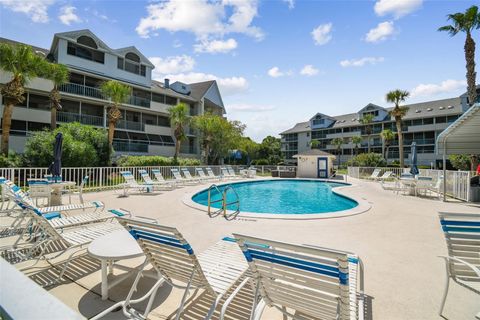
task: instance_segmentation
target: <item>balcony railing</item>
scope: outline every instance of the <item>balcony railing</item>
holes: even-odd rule
[[[98,126],[102,127],[104,122],[102,117],[90,115],[73,113],[65,112],[58,112],[57,115],[57,121],[60,122],[79,122],[83,124],[89,125]]]
[[[130,130],[140,131],[144,131],[144,123],[139,122],[135,122],[126,120],[119,120],[116,125],[116,128]]]
[[[72,94],[84,96],[104,100],[108,100],[103,94],[99,88],[93,87],[72,83],[67,83],[60,86],[59,89],[60,91]],[[132,105],[150,108],[150,100],[142,97],[131,95],[128,100],[127,103]]]
[[[113,141],[113,147],[116,152],[129,152],[144,153],[148,153],[148,144],[146,143],[142,143],[123,141]]]

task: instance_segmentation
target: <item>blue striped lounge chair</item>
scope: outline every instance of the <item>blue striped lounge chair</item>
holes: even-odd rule
[[[159,188],[163,189],[167,188],[168,189],[172,189],[175,187],[174,184],[167,181],[163,179],[164,180],[159,180],[155,181],[151,178],[147,171],[147,170],[142,169],[138,170],[138,171],[142,178],[145,184],[150,185],[152,185],[155,189]]]
[[[286,316],[297,319],[363,319],[363,271],[358,257],[354,254],[329,249],[290,244],[242,235],[233,234],[242,250],[247,261],[255,284],[255,295],[251,319],[259,320],[266,305],[274,307]],[[228,306],[227,302],[222,306],[221,320]],[[295,315],[286,310],[294,310]],[[360,281],[356,278],[360,274]]]
[[[126,317],[147,318],[157,290],[165,282],[174,287],[184,290],[179,306],[176,312],[176,319],[178,320],[182,314],[189,290],[195,290],[194,295],[198,289],[206,290],[214,299],[210,308],[205,310],[205,314],[198,315],[205,319],[210,319],[221,298],[240,281],[245,284],[250,278],[241,279],[249,268],[241,251],[235,242],[221,240],[197,256],[192,248],[179,231],[175,228],[124,218],[117,219],[137,241],[147,257],[143,267],[152,264],[158,279],[146,295],[135,300],[131,299],[139,280],[142,276],[142,271],[139,272],[126,299],[112,306],[90,320],[98,319],[121,306]],[[132,306],[135,302],[144,301],[149,298],[146,310],[142,313],[136,310]]]
[[[440,256],[445,260],[446,268],[446,280],[444,294],[440,306],[439,315],[442,316],[449,289],[450,280],[480,296],[480,290],[478,284],[480,281],[480,214],[456,213],[439,212],[439,217],[441,226],[444,233],[448,251],[448,256]],[[480,316],[480,313],[476,316]]]
[[[132,189],[142,192],[152,192],[153,190],[153,186],[154,185],[145,183],[146,184],[139,184],[136,180],[132,172],[128,171],[121,171],[120,173],[126,182],[123,185],[123,196],[128,196],[128,192],[131,188]]]
[[[175,168],[172,168],[170,169],[173,177],[176,183],[183,185],[194,185],[199,183],[199,180],[193,180],[183,177],[179,169]]]

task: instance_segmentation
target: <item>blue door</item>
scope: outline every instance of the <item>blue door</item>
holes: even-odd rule
[[[317,177],[320,178],[328,178],[328,158],[318,158],[317,161]]]

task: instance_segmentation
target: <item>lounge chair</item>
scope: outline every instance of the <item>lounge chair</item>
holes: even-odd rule
[[[393,172],[391,171],[385,171],[382,176],[377,177],[375,180],[378,181],[382,182],[388,179],[391,179]]]
[[[366,178],[372,180],[373,180],[377,179],[381,171],[381,169],[374,169],[374,170],[370,176]]]
[[[202,168],[195,168],[196,172],[196,173],[199,177],[205,181],[215,181],[219,180],[219,178],[215,176],[211,177],[206,175]]]
[[[146,185],[151,185],[155,188],[172,189],[174,188],[174,184],[169,182],[165,180],[161,181],[153,181],[146,170],[143,169],[139,170],[138,171]]]
[[[90,320],[98,319],[119,307],[123,307],[123,313],[128,317],[133,317],[141,319],[147,318],[158,287],[165,282],[177,288],[185,289],[174,319],[179,319],[182,314],[185,302],[190,289],[204,289],[215,299],[209,309],[199,316],[208,320],[212,315],[221,298],[237,283],[248,269],[248,265],[235,242],[221,240],[197,257],[191,247],[176,228],[175,228],[122,218],[117,219],[137,241],[146,254],[147,258],[143,267],[150,263],[158,275],[158,280],[146,295],[140,298],[132,299],[132,295],[136,290],[137,284],[142,275],[143,270],[139,272],[125,301],[117,303],[96,316]],[[146,310],[141,314],[130,305],[145,300],[149,298]],[[249,278],[245,278],[241,284],[247,283]],[[173,281],[182,283],[186,285],[173,284]]]
[[[191,180],[186,178],[182,176],[179,170],[175,168],[170,168],[171,172],[176,182],[183,185],[194,185],[199,183],[199,180]]]
[[[289,244],[242,235],[234,234],[248,262],[256,288],[255,297],[251,319],[259,320],[266,305],[276,308],[286,316],[296,319],[363,319],[364,306],[363,291],[363,272],[359,258],[353,254],[329,249]],[[220,320],[222,319],[228,305],[227,301],[222,308]],[[296,315],[287,312],[286,308],[294,309]],[[233,294],[229,299],[233,299]]]
[[[219,170],[221,170],[221,175],[223,179],[235,179],[236,177],[234,174],[233,176],[229,169],[225,167],[223,167]]]
[[[125,180],[127,182],[123,184],[123,196],[128,196],[128,190],[133,189],[142,192],[146,192],[148,193],[153,191],[153,185],[149,184],[139,184],[136,180],[132,173],[129,171],[121,171],[120,173]]]
[[[176,188],[176,184],[175,180],[169,179],[171,180],[166,180],[159,169],[152,169],[152,174],[154,175],[155,179],[154,183],[155,182],[157,182],[167,184],[172,186],[172,188]]]
[[[181,171],[186,179],[188,180],[195,181],[199,183],[201,183],[205,181],[206,180],[201,177],[193,177],[190,172],[187,168],[181,168]]]
[[[440,256],[445,260],[446,268],[446,281],[444,295],[440,306],[439,315],[442,316],[443,311],[449,288],[450,280],[452,280],[461,286],[479,295],[480,295],[480,288],[477,286],[480,281],[480,214],[452,213],[440,212],[439,215],[441,227],[444,233],[448,251],[448,256]]]
[[[215,179],[222,180],[222,176],[220,175],[221,176],[216,176],[213,171],[210,167],[206,167],[205,169],[207,173],[208,177],[213,178],[211,179]]]
[[[242,179],[242,176],[236,175],[235,171],[232,166],[227,166],[227,170],[228,170],[230,176],[234,179]]]

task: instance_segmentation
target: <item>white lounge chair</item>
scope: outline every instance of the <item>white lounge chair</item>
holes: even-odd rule
[[[374,169],[374,170],[370,176],[366,178],[372,180],[376,180],[378,178],[381,171],[381,169]]]
[[[289,244],[242,235],[234,234],[248,262],[256,288],[255,294],[260,300],[255,299],[251,319],[260,319],[265,306],[275,307],[286,316],[296,319],[363,319],[364,306],[363,291],[363,271],[358,257],[353,254],[329,249]],[[228,305],[227,301],[222,308],[220,320],[222,319]],[[287,312],[286,308],[292,309],[297,313],[294,315]],[[232,294],[228,300],[234,299]]]
[[[222,176],[216,176],[213,171],[210,167],[206,167],[205,169],[207,173],[208,177],[213,178],[211,179],[216,179],[221,180],[222,178]]]
[[[480,281],[480,214],[452,213],[440,212],[439,215],[441,227],[444,233],[448,251],[448,256],[440,256],[445,260],[446,268],[446,281],[444,295],[440,306],[439,315],[442,316],[449,288],[450,280],[452,280],[463,287],[480,296],[480,289],[478,285]]]
[[[234,169],[232,168],[234,167],[228,166],[227,165],[227,169],[228,171],[230,176],[234,179],[242,179],[242,176],[240,176],[236,174]]]
[[[123,196],[128,196],[128,192],[131,188],[132,189],[142,192],[146,192],[148,193],[153,191],[153,185],[149,184],[139,184],[136,180],[132,173],[129,171],[121,171],[120,173],[125,180],[127,182],[123,184]]]
[[[375,180],[382,182],[388,179],[391,179],[392,177],[393,172],[391,171],[385,171],[382,176],[377,177]]]
[[[194,185],[199,183],[199,180],[193,180],[187,179],[181,175],[180,171],[179,170],[175,168],[170,168],[171,172],[176,182],[183,185]]]
[[[214,181],[219,180],[219,178],[214,176],[213,177],[209,176],[206,175],[202,168],[195,168],[196,172],[196,173],[199,177],[205,181]]]
[[[223,179],[235,179],[235,178],[226,167],[223,167],[219,170],[221,170],[221,175]]]
[[[96,316],[90,320],[98,319],[119,307],[123,307],[123,312],[126,316],[141,319],[147,318],[158,287],[165,283],[184,290],[176,315],[175,320],[181,317],[186,299],[190,289],[204,289],[215,299],[210,308],[197,316],[207,319],[211,317],[219,301],[241,278],[249,267],[236,243],[229,241],[220,241],[205,251],[197,257],[191,247],[178,230],[175,228],[122,218],[117,219],[137,241],[146,254],[147,258],[143,267],[150,263],[158,274],[158,280],[146,295],[140,298],[132,299],[132,295],[136,290],[137,284],[142,275],[142,271],[139,272],[125,301],[117,303]],[[142,313],[133,308],[131,304],[134,304],[149,299],[146,310]],[[247,283],[249,278],[245,278],[241,284]],[[173,281],[185,284],[181,286]]]
[[[175,187],[174,184],[169,182],[165,180],[160,181],[156,181],[152,180],[147,171],[143,169],[139,170],[138,171],[146,185],[151,185],[155,188],[159,188],[163,189],[167,188],[168,189],[172,189]]]
[[[185,179],[197,182],[197,183],[201,183],[205,181],[206,180],[201,177],[193,177],[190,172],[187,168],[181,168],[181,174],[182,172],[185,178]]]
[[[153,174],[155,178],[155,182],[163,183],[168,184],[172,186],[172,188],[176,188],[176,181],[171,179],[167,180],[164,178],[160,170],[158,169],[152,169],[152,174]]]

